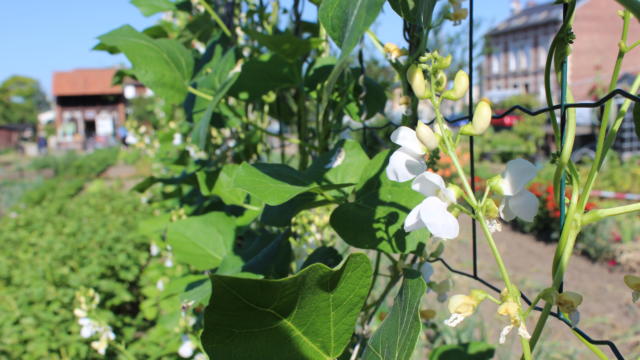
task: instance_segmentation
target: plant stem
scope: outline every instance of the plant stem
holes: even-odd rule
[[[219,16],[207,2],[206,0],[198,0],[198,1],[205,9],[210,15],[222,30],[228,37],[231,37],[231,33],[227,26],[226,25]]]
[[[215,98],[214,97],[191,86],[189,86],[188,89],[189,92],[197,96],[201,97],[206,100],[211,101]]]
[[[436,100],[435,96],[432,92],[431,100],[435,110],[437,126],[440,126],[443,142],[444,140],[444,151],[450,157],[452,162],[463,185],[463,187],[468,197],[467,201],[475,209],[475,217],[480,225],[486,240],[490,248],[495,261],[498,266],[501,276],[510,295],[519,294],[519,292],[515,287],[511,281],[505,264],[497,247],[490,230],[489,230],[482,206],[488,194],[486,189],[481,203],[478,203],[474,193],[470,186],[469,182],[459,161],[455,152],[455,148],[451,141],[445,128],[443,117],[439,108],[440,102]],[[532,360],[531,349],[529,340],[521,337],[521,343],[523,351],[523,356],[525,360]],[[431,84],[435,83],[432,75],[431,77]],[[520,296],[516,300],[520,305]],[[524,325],[525,318],[520,319]]]
[[[514,287],[509,277],[506,267],[487,224],[483,213],[480,209],[476,209],[476,217],[494,257],[495,260],[499,268],[500,273],[503,280],[507,289],[511,292]]]
[[[633,204],[604,209],[593,210],[585,214],[583,218],[582,227],[596,222],[608,217],[625,214],[631,212],[640,211],[640,203],[635,203]]]
[[[577,332],[573,331],[572,332],[572,333],[600,359],[604,360],[608,360],[610,358],[605,354],[596,346],[592,344],[579,334]]]
[[[369,29],[368,29],[366,33],[378,51],[384,56],[386,55],[382,43],[374,32]]]
[[[523,356],[525,360],[530,360],[532,359],[531,348],[529,342],[526,338],[522,337],[520,337],[521,345],[523,349]]]

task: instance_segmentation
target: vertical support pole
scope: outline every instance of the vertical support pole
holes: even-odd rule
[[[469,121],[471,121],[473,117],[473,72],[474,68],[473,61],[473,40],[474,12],[473,6],[475,1],[470,0],[469,7],[469,20],[468,49],[469,83],[470,83],[468,95],[468,107]],[[476,220],[472,218],[472,246],[473,268],[473,273],[474,277],[478,278],[477,257],[477,235]],[[470,156],[470,165],[471,187],[475,195],[476,190],[475,171],[474,136],[469,136]]]
[[[561,77],[561,124],[560,122],[561,140],[560,149],[562,149],[565,141],[566,115],[566,103],[567,81],[567,58],[565,57],[562,62]],[[560,212],[560,227],[562,228],[565,222],[566,212],[566,205],[564,200],[566,193],[566,175],[563,171],[562,176],[561,174],[559,208]],[[563,5],[563,21],[566,21],[568,7],[568,3]],[[563,280],[560,284],[559,292],[562,292],[564,283]]]

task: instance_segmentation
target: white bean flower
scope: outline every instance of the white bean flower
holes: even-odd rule
[[[99,332],[100,332],[100,336],[99,340],[91,342],[91,347],[97,352],[101,355],[105,355],[110,341],[114,341],[116,337],[112,330],[110,326],[103,326],[105,327],[100,327]]]
[[[455,327],[461,323],[465,319],[473,314],[476,310],[480,302],[468,295],[457,294],[451,297],[449,301],[448,308],[451,314],[451,317],[444,321],[444,324],[450,327]]]
[[[518,335],[525,339],[530,339],[531,336],[523,323],[520,318],[518,305],[512,301],[506,301],[500,305],[497,311],[499,315],[506,316],[509,318],[509,324],[504,327],[501,332],[499,338],[499,343],[503,345],[506,341],[506,336],[510,333],[513,328],[518,327]]]
[[[526,160],[522,159],[515,159],[508,162],[505,170],[501,176],[500,187],[502,194],[504,197],[500,206],[500,216],[506,221],[510,221],[517,217],[525,221],[532,222],[538,210],[539,201],[535,195],[524,188],[536,176],[537,168],[533,164]]]
[[[91,319],[87,317],[82,317],[78,319],[78,323],[81,327],[80,334],[82,338],[89,338],[93,336],[98,330],[99,329],[97,323],[96,323]]]
[[[178,351],[178,355],[183,358],[189,358],[193,355],[194,351],[196,348],[195,344],[193,343],[187,335],[183,335],[182,338],[182,343]]]
[[[413,129],[403,126],[399,126],[391,135],[391,141],[400,146],[391,156],[386,170],[387,176],[390,180],[398,182],[404,182],[412,179],[427,170],[427,167],[423,156],[428,152],[426,146],[421,143]]]
[[[416,230],[425,227],[430,231],[433,236],[444,239],[452,239],[457,237],[459,233],[459,224],[457,218],[446,209],[456,201],[454,191],[450,189],[446,188],[444,181],[439,175],[431,172],[424,172],[416,177],[412,184],[412,189],[421,193],[427,198],[414,208],[407,216],[404,223],[404,229],[408,232]]]
[[[196,360],[208,360],[207,356],[205,354],[201,353],[197,353],[194,357],[193,359]]]

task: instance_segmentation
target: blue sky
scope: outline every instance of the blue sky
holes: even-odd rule
[[[156,18],[146,18],[127,0],[36,0],[34,1],[8,1],[3,4],[3,9],[0,13],[0,81],[14,74],[29,76],[38,79],[47,93],[51,93],[51,77],[53,71],[93,67],[107,67],[128,63],[123,56],[113,56],[103,52],[90,51],[96,43],[96,37],[123,24],[129,24],[140,30],[155,23]],[[509,0],[475,0],[475,14],[487,26],[493,24],[509,15]],[[374,29],[383,41],[401,42],[401,19],[385,4],[384,12],[378,19]],[[316,8],[308,3],[309,12]]]

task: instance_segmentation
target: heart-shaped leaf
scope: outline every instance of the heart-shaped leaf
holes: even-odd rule
[[[279,280],[246,279],[216,275],[212,276],[213,292],[210,303],[205,312],[204,329],[201,339],[205,350],[212,359],[274,360],[293,359],[334,359],[340,355],[349,342],[360,310],[367,296],[371,280],[372,272],[369,260],[365,254],[352,254],[338,270],[332,270],[321,264],[313,264],[294,276]]]

